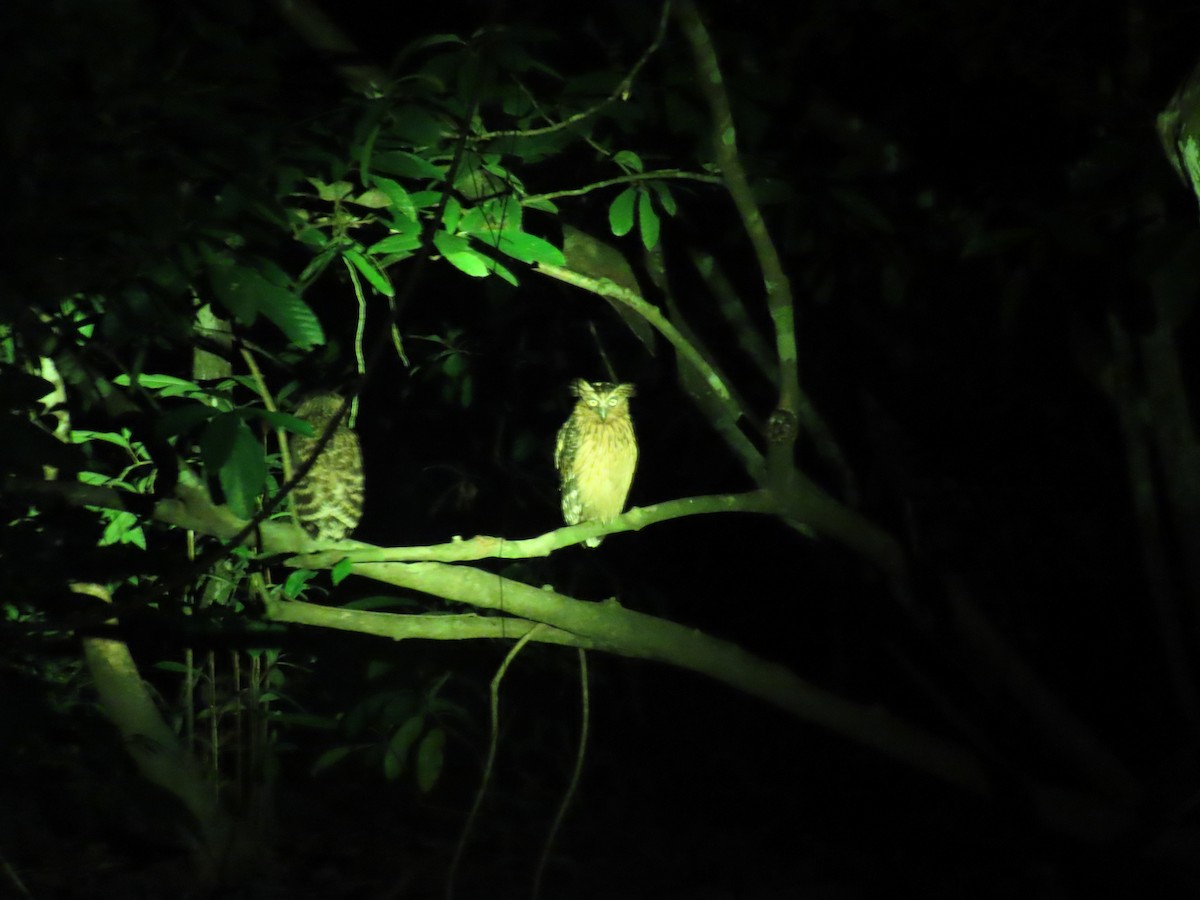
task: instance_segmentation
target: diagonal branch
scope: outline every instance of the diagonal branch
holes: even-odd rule
[[[735,645],[704,634],[695,629],[627,609],[614,600],[598,603],[581,601],[549,589],[536,587],[473,567],[435,562],[354,562],[350,571],[355,575],[499,613],[501,617],[453,616],[404,616],[327,607],[272,599],[268,609],[271,617],[326,627],[386,634],[394,638],[453,639],[520,636],[538,622],[546,625],[535,638],[600,650],[631,657],[655,660],[700,673],[759,697],[799,717],[840,734],[972,792],[985,792],[989,782],[979,762],[967,751],[877,709],[853,703],[810,684],[779,665],[763,660]],[[242,523],[224,507],[214,507],[201,486],[180,484],[177,497],[158,501],[152,508],[153,518],[226,540],[243,531]],[[291,556],[287,565],[308,565],[313,544],[302,531],[288,523],[264,522],[258,533],[262,552]],[[120,491],[94,489],[59,493],[61,497],[96,505],[125,505]],[[767,502],[761,493],[742,496],[744,504]],[[707,498],[694,498],[688,501],[702,504]],[[396,628],[386,621],[395,618]]]
[[[693,628],[627,609],[614,600],[599,603],[580,601],[548,589],[538,588],[471,567],[429,562],[413,563],[354,563],[353,573],[374,580],[495,611],[536,623],[543,623],[574,637],[573,643],[625,656],[658,661],[702,674],[758,697],[805,720],[856,741],[904,763],[974,793],[986,793],[990,783],[980,763],[967,751],[877,708],[854,703],[815,686],[781,666],[762,659],[729,642],[706,635]],[[373,631],[385,614],[304,605],[302,614],[294,602],[279,602],[271,613],[292,621],[304,614],[309,623],[349,629],[357,620]],[[501,619],[510,637],[520,634],[508,618]],[[445,636],[458,639],[450,627]]]
[[[432,562],[359,561],[351,563],[352,574],[489,611],[487,615],[400,615],[327,607],[267,596],[268,617],[276,620],[391,637],[442,640],[520,638],[541,625],[533,639],[656,661],[697,672],[769,702],[794,715],[971,792],[986,793],[993,787],[981,762],[967,750],[877,708],[854,703],[811,684],[784,667],[758,657],[733,644],[676,623],[626,609],[614,599],[599,603],[583,601],[469,566]],[[1128,827],[1126,790],[1106,791],[1110,805],[1029,781],[1025,786],[1041,820],[1060,830],[1095,835],[1097,827],[1107,835]],[[213,506],[202,486],[181,482],[176,497],[157,501],[150,512],[155,519],[227,540],[245,525],[224,507]],[[299,529],[287,523],[265,522],[259,532],[262,551],[284,557],[286,566],[311,566],[315,544]],[[34,494],[56,494],[60,500],[76,504],[145,507],[147,499],[93,486],[45,481]],[[740,503],[746,508],[767,502],[760,492],[736,497],[692,498],[671,503]],[[331,554],[330,565],[345,558],[345,550]],[[20,483],[15,478],[4,481],[6,493]],[[1104,770],[1102,782],[1113,784],[1112,772]],[[368,545],[342,542],[370,552]]]
[[[719,63],[709,33],[692,0],[679,0],[675,7],[676,17],[691,47],[698,75],[697,83],[708,104],[714,128],[713,149],[726,185],[754,250],[763,279],[767,306],[774,327],[778,365],[778,382],[777,427],[769,430],[773,476],[790,466],[790,450],[797,436],[795,422],[802,423],[823,457],[836,467],[849,493],[856,493],[852,470],[828,426],[800,384],[794,298],[790,283],[741,161],[734,122]]]
[[[754,196],[739,155],[733,118],[721,71],[710,36],[692,0],[679,0],[675,8],[676,16],[691,47],[698,75],[697,83],[708,104],[714,127],[713,149],[727,187],[753,247],[763,278],[768,307],[775,331],[779,370],[780,407],[797,413],[798,359],[795,329],[794,302],[789,280]]]

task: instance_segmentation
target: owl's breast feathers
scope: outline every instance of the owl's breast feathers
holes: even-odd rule
[[[589,415],[576,418],[584,420],[568,424],[560,433],[556,460],[564,481],[564,512],[570,496],[572,508],[569,518],[574,523],[593,520],[609,521],[622,513],[637,463],[637,446],[631,420],[627,416],[605,420]],[[574,423],[573,433],[567,433]]]
[[[631,485],[637,462],[637,447],[631,422],[627,417],[620,420],[609,420],[584,431],[581,451],[578,455],[576,472],[582,494],[589,499],[585,505],[591,508],[585,518],[607,521],[621,514]]]
[[[294,488],[294,507],[298,521],[311,536],[320,541],[342,540],[351,534],[361,519],[365,487],[361,447],[356,433],[342,423],[337,427],[329,441],[305,476]],[[322,433],[343,403],[337,395],[324,395],[306,402],[297,411],[298,417],[304,418],[313,427],[314,437],[293,436],[290,445],[293,465],[298,469],[312,456]]]

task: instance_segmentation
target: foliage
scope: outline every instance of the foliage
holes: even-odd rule
[[[1110,532],[1142,547],[1172,694],[1194,716],[1189,672],[1195,652],[1177,638],[1186,591],[1200,583],[1188,554],[1197,456],[1178,342],[1198,284],[1193,226],[1129,211],[1168,208],[1149,148],[1122,130],[1153,91],[1136,69],[1077,59],[1051,99],[1022,55],[992,44],[946,3],[945,46],[921,15],[879,4],[868,12],[873,32],[849,36],[840,8],[822,6],[764,49],[761,35],[743,34],[741,12],[710,9],[711,42],[691,2],[666,11],[623,4],[561,34],[517,19],[449,28],[432,23],[346,88],[345,64],[315,53],[264,6],[218,0],[176,8],[147,1],[75,6],[17,3],[28,38],[0,62],[7,78],[5,141],[26,160],[6,200],[19,225],[0,276],[1,515],[5,529],[1,670],[65,715],[80,688],[74,641],[125,640],[142,660],[161,709],[188,756],[224,778],[218,795],[250,822],[282,766],[329,785],[355,771],[415,787],[418,798],[455,788],[456,729],[474,715],[465,694],[487,675],[465,658],[431,667],[404,662],[330,715],[315,713],[311,657],[283,622],[397,639],[405,652],[419,639],[525,638],[660,660],[725,682],[969,791],[994,792],[993,758],[1016,774],[1043,827],[1079,822],[1074,791],[1127,827],[1141,808],[1143,785],[1038,674],[1107,712],[1087,689],[1090,653],[1073,638],[1092,608],[1065,612],[1018,587],[1035,580],[1057,594],[1096,593],[1108,574],[1064,550],[1052,577],[1012,565],[1038,554],[1026,533],[1088,550],[1101,538],[1050,503],[1065,481],[1039,456],[1051,440],[1018,442],[1001,426],[1015,407],[1087,409],[1088,426],[1125,438],[1129,470],[1092,456],[1096,441],[1078,446],[1095,484],[1122,480],[1135,514],[1091,490],[1081,519],[1123,518]],[[566,409],[562,389],[571,377],[638,381],[644,449],[633,511],[612,524],[551,531],[556,517],[547,446]],[[335,387],[362,402],[369,508],[359,537],[385,546],[314,546],[288,524],[286,433],[315,434],[287,411],[310,390]],[[935,75],[916,70],[903,97],[878,82],[821,73],[839,54],[906,73],[913,54],[947,59],[988,111],[1014,90],[1045,132],[1063,121],[1112,139],[1040,144],[1018,177],[1005,158],[1025,146],[995,127],[956,143],[921,130]],[[766,514],[775,530],[705,532],[698,553],[655,537],[655,523],[716,512]],[[1021,381],[1021,393],[1008,397],[968,364],[1008,375],[1022,368],[1018,337],[1078,376]],[[834,652],[818,604],[791,602],[819,579],[850,598],[856,622]],[[758,561],[769,554],[794,627],[763,634]],[[701,629],[748,641],[846,694],[822,689]],[[1102,117],[1087,85],[1128,78],[1128,106]],[[647,529],[583,560],[557,552],[596,534]],[[972,714],[995,703],[1022,727],[992,733]],[[1133,251],[1113,272],[1101,251],[1116,234]],[[879,696],[902,709],[895,717],[846,697]],[[1010,492],[994,488],[1010,470],[1037,472]],[[627,607],[649,599],[687,627]],[[1177,738],[1162,716],[1145,723],[1165,744]],[[841,545],[866,564],[848,568],[828,547]],[[895,686],[896,657],[920,698]],[[1056,760],[1007,751],[1022,739]],[[984,521],[1023,523],[976,539]],[[931,724],[926,693],[952,712]],[[729,596],[759,614],[731,617]],[[387,596],[365,593],[367,579],[390,585]],[[1019,72],[998,85],[984,71]]]
[[[478,404],[464,324],[414,308],[413,291],[425,260],[470,277],[521,286],[535,266],[564,266],[554,191],[531,192],[525,182],[555,183],[581,149],[598,155],[593,185],[566,182],[568,192],[607,194],[615,211],[636,200],[641,237],[649,249],[658,244],[658,209],[676,211],[671,189],[622,144],[629,129],[627,110],[605,98],[626,74],[606,68],[563,75],[534,56],[543,36],[529,31],[418,39],[397,54],[392,79],[379,97],[347,97],[334,79],[309,85],[328,106],[313,119],[280,76],[299,49],[277,39],[246,53],[272,27],[258,16],[229,18],[229,3],[178,11],[131,1],[45,28],[46,40],[7,61],[11,67],[47,68],[82,55],[94,105],[83,118],[68,115],[53,78],[12,100],[18,141],[42,150],[28,184],[54,183],[69,205],[52,219],[43,195],[31,192],[14,197],[12,216],[24,224],[14,266],[5,270],[0,369],[15,437],[5,461],[7,473],[153,500],[171,497],[177,485],[202,485],[239,520],[253,517],[284,482],[272,433],[306,433],[307,425],[278,409],[320,379],[343,379],[351,369],[370,376],[388,346],[416,378],[430,377],[437,396],[468,409]],[[146,516],[147,507],[84,503],[79,511],[4,495],[9,545],[75,542],[81,551],[43,580],[43,555],[28,555],[5,575],[16,599],[7,606],[9,622],[29,637],[47,633],[48,617],[96,629],[109,615],[99,604],[81,621],[79,602],[47,606],[47,598],[96,580],[122,601],[122,619],[179,631],[187,655],[155,663],[163,693],[179,678],[180,699],[168,705],[175,730],[189,749],[220,771],[249,752],[267,769],[271,731],[246,731],[253,745],[242,747],[244,716],[270,729],[305,725],[304,712],[277,712],[286,682],[279,649],[255,650],[230,670],[208,650],[193,660],[191,645],[212,629],[228,634],[276,588],[262,583],[248,553],[235,551],[210,578],[182,535]],[[409,769],[422,793],[432,790],[444,765],[445,717],[465,715],[458,705],[437,695],[444,677],[419,697],[403,685],[366,698],[346,713],[344,743],[318,756],[315,771],[354,751],[390,782]],[[312,570],[299,569],[286,581],[284,595],[299,598],[319,587]],[[195,43],[178,58],[162,34],[187,34]],[[349,276],[359,306],[337,301]],[[217,358],[216,375],[193,361],[193,353]],[[121,41],[97,47],[94,34],[119,31]],[[351,571],[345,560],[331,573],[336,587]],[[42,246],[61,248],[53,267],[39,251]],[[408,317],[434,330],[400,332]],[[252,803],[239,785],[238,808]],[[530,446],[527,430],[514,446]]]

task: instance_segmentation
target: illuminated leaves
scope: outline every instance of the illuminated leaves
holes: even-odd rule
[[[256,510],[258,498],[265,486],[267,469],[262,447],[238,411],[216,415],[203,430],[199,443],[202,458],[207,472],[217,478],[226,502],[234,513],[242,518],[250,518]]]
[[[324,333],[316,316],[304,302],[282,270],[265,260],[259,260],[256,266],[237,264],[230,256],[202,246],[201,252],[207,265],[209,279],[215,298],[241,322],[248,326],[254,324],[260,314],[276,325],[289,341],[304,350],[324,343]]]
[[[659,243],[661,222],[652,197],[657,196],[662,207],[670,215],[674,215],[676,207],[668,188],[661,182],[649,182],[654,193],[643,184],[627,188],[617,195],[609,206],[609,226],[614,236],[621,237],[632,231],[636,221],[643,245],[648,250],[654,250]]]

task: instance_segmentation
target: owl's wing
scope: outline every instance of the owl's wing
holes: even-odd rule
[[[567,437],[567,433],[570,426],[570,418],[557,432],[554,459],[556,469],[562,473],[563,470],[564,455]]]

